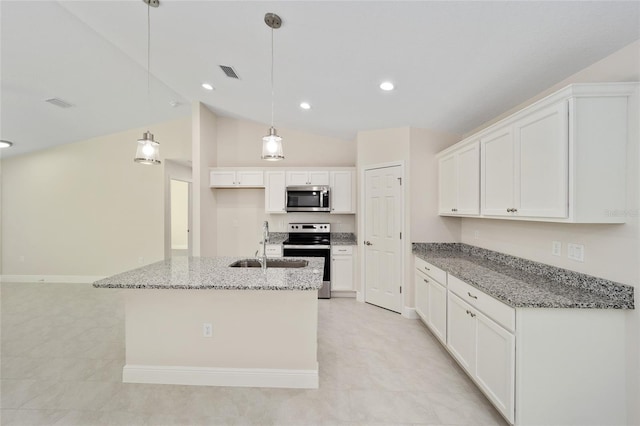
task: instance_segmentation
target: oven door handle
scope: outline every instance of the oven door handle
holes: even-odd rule
[[[330,249],[330,245],[283,245],[284,250],[285,249]]]

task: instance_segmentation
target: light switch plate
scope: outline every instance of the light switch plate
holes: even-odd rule
[[[577,261],[584,262],[584,245],[581,244],[569,243],[567,247],[567,251],[568,253],[567,255],[569,259]]]
[[[562,254],[562,243],[559,241],[552,241],[552,255],[557,256],[561,256]]]

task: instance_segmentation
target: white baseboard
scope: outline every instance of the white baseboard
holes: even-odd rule
[[[331,291],[331,297],[334,298],[355,298],[356,296],[356,292],[354,291],[350,291],[346,290],[342,291],[338,290],[339,291]]]
[[[319,385],[318,369],[312,370],[259,369],[246,368],[221,368],[199,367],[168,366],[132,365],[125,365],[123,369],[123,382],[130,383],[164,384],[212,386],[251,387],[288,388],[318,389]]]
[[[407,307],[406,306],[402,308],[402,316],[408,319],[417,319],[420,317],[419,316],[416,311],[415,308]]]
[[[85,283],[90,284],[98,280],[105,278],[105,276],[89,276],[67,275],[0,275],[0,281],[4,282],[21,283],[36,283],[40,282],[55,283]]]
[[[360,291],[357,291],[356,294],[356,300],[363,303],[365,302],[364,297],[364,292]]]

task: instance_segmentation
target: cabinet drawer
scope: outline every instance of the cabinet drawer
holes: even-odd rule
[[[515,309],[499,301],[470,285],[453,276],[449,275],[448,280],[448,288],[465,301],[510,331],[515,331]]]
[[[421,271],[429,276],[443,285],[446,285],[447,281],[447,276],[446,272],[439,268],[434,266],[431,264],[416,256],[415,257],[415,268]]]
[[[283,256],[283,252],[282,245],[278,245],[272,244],[274,245],[267,245],[266,248],[266,253],[267,257],[281,257]]]
[[[353,253],[353,246],[332,246],[331,251],[332,249],[332,254],[339,255],[352,255]]]

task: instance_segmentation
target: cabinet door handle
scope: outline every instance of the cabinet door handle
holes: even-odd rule
[[[477,315],[472,312],[468,310],[466,310],[466,313],[472,317],[472,318],[476,316]]]
[[[517,208],[513,208],[512,211],[513,213],[514,211],[514,213],[518,211]]]
[[[367,241],[365,241],[364,244],[368,246],[374,245],[370,242],[368,241]]]
[[[506,211],[508,212],[512,212],[512,209],[511,208],[507,208]]]
[[[424,266],[424,269],[428,271],[430,271],[430,269],[428,267]]]
[[[428,283],[430,282],[426,279],[424,279],[422,280],[426,283]]]
[[[472,295],[469,291],[468,294],[468,296],[474,299],[477,299],[477,296]]]

